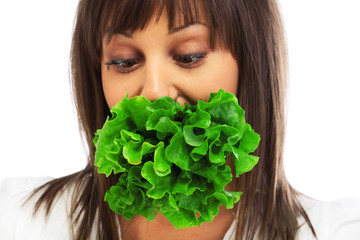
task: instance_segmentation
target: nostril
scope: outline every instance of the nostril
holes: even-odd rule
[[[180,95],[176,98],[175,102],[176,101],[177,102],[182,106],[184,106],[185,103],[188,103],[185,98]]]
[[[174,87],[169,87],[169,96],[177,102],[179,98],[180,95],[178,90]]]
[[[160,84],[159,81],[160,80],[149,79],[144,84],[142,87],[140,95],[144,96],[145,97],[151,101],[159,98],[165,96],[169,96],[169,90],[166,83],[161,82]]]

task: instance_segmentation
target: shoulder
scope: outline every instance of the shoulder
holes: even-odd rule
[[[44,209],[40,209],[34,217],[33,212],[35,204],[38,198],[38,195],[28,201],[26,201],[32,192],[38,187],[52,180],[52,178],[11,178],[3,181],[0,186],[0,239],[69,239],[69,224],[67,219],[68,211],[69,197],[65,194],[61,195],[56,201],[51,211],[50,217],[46,218]]]
[[[307,213],[314,228],[319,240],[323,239],[336,240],[340,240],[344,239],[351,240],[358,240],[360,235],[360,199],[351,198],[338,200],[329,202],[324,201],[320,201],[305,197],[300,197],[299,200]],[[303,224],[304,220],[301,218],[299,222],[302,226],[299,231],[298,239],[312,239],[310,230],[306,224]]]

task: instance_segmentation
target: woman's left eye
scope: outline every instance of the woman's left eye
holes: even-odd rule
[[[195,67],[199,65],[203,62],[204,58],[206,58],[207,54],[205,53],[199,53],[197,54],[180,55],[175,57],[174,58],[174,59],[177,63],[179,65],[182,67],[187,68],[191,68]]]

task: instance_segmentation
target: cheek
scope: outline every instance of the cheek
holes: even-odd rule
[[[114,83],[115,82],[111,81],[111,77],[107,71],[107,69],[102,67],[101,77],[102,83],[103,92],[108,106],[109,106],[109,108],[113,107],[116,103],[115,103],[117,99],[116,98],[115,96],[117,96],[118,88],[115,88],[113,87]]]
[[[198,99],[205,100],[207,101],[211,92],[218,92],[219,89],[222,89],[227,92],[231,92],[232,94],[236,95],[238,84],[238,66],[236,61],[229,52],[217,52],[212,54],[209,58],[207,63],[203,67],[199,67],[199,70],[195,71],[190,75],[188,75],[186,79],[182,79],[182,84],[178,84],[178,88],[184,97],[188,98],[190,103],[195,104]]]
[[[101,76],[103,92],[108,106],[111,108],[117,103],[120,101],[129,93],[129,97],[131,97],[131,84],[128,84],[132,81],[125,81],[117,74],[113,71],[108,71],[106,67],[107,66],[103,67],[102,66]]]
[[[220,66],[221,64],[221,67],[217,68],[217,83],[223,86],[221,88],[225,91],[230,92],[235,95],[236,95],[237,90],[238,86],[238,75],[239,77],[238,69],[238,65],[236,61],[230,53],[226,53],[228,54],[223,55],[222,61],[217,65]]]

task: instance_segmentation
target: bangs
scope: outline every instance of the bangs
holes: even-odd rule
[[[145,29],[154,16],[157,23],[165,10],[168,20],[168,29],[170,33],[176,27],[182,26],[185,27],[192,24],[199,23],[205,24],[209,29],[209,34],[210,46],[213,50],[216,42],[225,47],[230,45],[218,36],[224,36],[222,33],[224,32],[221,26],[229,26],[234,25],[229,22],[223,22],[227,19],[221,17],[227,15],[220,9],[224,9],[224,7],[220,7],[210,1],[184,0],[123,0],[121,1],[108,1],[106,5],[102,10],[100,24],[99,24],[101,36],[103,37],[107,34],[107,42],[109,43],[114,34],[120,33],[130,36],[136,31]]]

